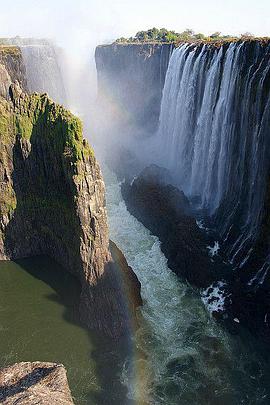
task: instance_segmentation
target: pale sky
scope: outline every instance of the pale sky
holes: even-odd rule
[[[75,49],[82,50],[99,43],[108,42],[118,37],[134,35],[137,31],[155,26],[159,28],[163,27],[180,32],[187,28],[191,28],[198,32],[209,34],[216,31],[220,31],[224,34],[238,34],[248,31],[258,36],[270,36],[270,0],[171,0],[167,1],[153,0],[57,0],[0,0],[0,36],[22,36],[49,37],[55,39],[58,44],[65,47],[69,46]]]

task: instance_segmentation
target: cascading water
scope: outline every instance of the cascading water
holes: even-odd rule
[[[45,43],[41,42],[36,44],[19,44],[21,49],[26,70],[27,80],[29,91],[32,92],[48,93],[52,99],[61,104],[67,104],[66,95],[60,65],[58,58],[57,51],[54,46],[46,42]]]
[[[190,196],[200,200],[200,207],[213,217],[215,224],[223,239],[230,239],[230,249],[229,256],[236,264],[249,251],[256,236],[261,217],[269,162],[270,92],[270,45],[258,42],[228,43],[220,46],[185,44],[174,50],[168,68],[163,93],[158,134],[158,146],[161,153],[160,159],[162,164],[168,167],[174,175],[179,186]],[[237,226],[237,230],[231,228],[233,223]]]

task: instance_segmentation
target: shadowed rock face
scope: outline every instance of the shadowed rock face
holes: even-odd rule
[[[42,255],[49,255],[79,279],[82,287],[80,307],[81,320],[90,328],[98,329],[113,337],[119,336],[127,331],[129,322],[125,302],[122,296],[122,286],[119,280],[118,268],[114,265],[110,254],[105,199],[104,185],[99,166],[87,141],[83,139],[81,122],[63,107],[56,104],[45,94],[41,95],[36,93],[29,95],[22,91],[20,84],[17,80],[9,89],[10,101],[0,96],[0,259],[5,260]]]
[[[159,237],[161,244],[161,248],[168,260],[168,266],[177,274],[181,277],[186,279],[193,284],[200,287],[205,287],[221,277],[224,271],[224,266],[215,264],[210,259],[207,245],[213,244],[212,238],[209,237],[197,226],[196,221],[192,215],[191,208],[188,200],[182,191],[169,184],[170,178],[168,171],[157,166],[153,165],[143,170],[138,178],[134,179],[130,186],[125,182],[122,187],[122,192],[128,208],[130,212],[144,224],[154,234]]]
[[[65,369],[63,365],[53,363],[35,362],[21,362],[0,370],[0,403],[4,405],[18,404],[23,405],[33,405],[37,404],[48,405],[70,405],[74,404],[69,388]]]
[[[166,44],[110,44],[112,45],[97,46],[95,54],[98,78],[98,84],[100,101],[107,112],[114,105],[119,111],[123,122],[134,125],[139,128],[143,128],[144,132],[152,132],[157,127],[163,86],[170,55],[174,45]]]

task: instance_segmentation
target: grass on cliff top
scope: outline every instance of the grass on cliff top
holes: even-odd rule
[[[185,39],[174,41],[159,41],[155,40],[139,41],[128,41],[130,40],[122,41],[115,41],[114,43],[107,45],[100,45],[97,47],[105,47],[113,45],[120,46],[124,46],[135,45],[139,46],[146,45],[173,45],[177,47],[183,44],[196,44],[198,45],[203,44],[216,47],[219,47],[225,44],[235,43],[250,42],[250,43],[254,42],[258,42],[263,45],[267,45],[270,41],[269,37],[256,37],[252,38],[243,39],[235,38],[231,38],[211,40],[207,39],[189,39],[183,40]]]
[[[36,93],[29,96],[27,94],[20,102],[19,108],[16,109],[14,119],[16,133],[20,136],[31,141],[40,136],[46,137],[49,141],[55,152],[59,153],[71,158],[72,161],[82,160],[84,157],[93,156],[93,150],[83,138],[83,132],[81,120],[76,117],[62,106],[55,103],[45,94],[40,95]]]
[[[15,56],[22,54],[19,48],[20,47],[10,45],[0,45],[0,54],[4,56],[10,55]]]
[[[197,43],[210,44],[216,46],[220,46],[225,43],[232,42],[252,41],[269,42],[270,38],[266,37],[259,38],[255,36],[248,32],[246,32],[239,36],[224,35],[220,32],[215,32],[210,35],[205,35],[202,33],[195,33],[192,29],[188,28],[182,32],[179,33],[165,28],[158,28],[154,27],[147,30],[137,32],[134,37],[126,38],[122,37],[117,39],[113,44],[124,44],[122,45],[131,44],[173,44],[177,46],[183,43]]]

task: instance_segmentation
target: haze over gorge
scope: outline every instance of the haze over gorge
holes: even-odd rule
[[[270,302],[270,38],[248,19],[236,30],[227,22],[229,35],[214,31],[211,17],[204,35],[197,17],[193,7],[182,4],[183,15],[179,20],[180,27],[193,21],[183,22],[186,9],[193,15],[196,30],[155,28],[144,30],[154,19],[146,4],[141,25],[134,21],[138,33],[132,35],[133,20],[123,7],[94,5],[89,22],[88,6],[82,0],[61,10],[57,4],[52,14],[50,0],[48,7],[37,9],[33,2],[22,26],[19,21],[20,4],[14,13],[13,6],[3,8],[3,16],[14,15],[14,27],[4,28],[0,41],[0,404],[181,405],[270,405],[269,375]],[[174,1],[169,11],[157,4],[155,18],[177,27],[173,15],[180,12]],[[122,15],[127,21],[116,29]]]

